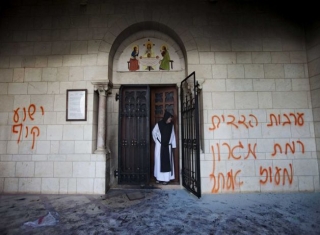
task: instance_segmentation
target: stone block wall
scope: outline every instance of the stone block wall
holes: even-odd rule
[[[154,1],[140,0],[134,2],[123,0],[89,0],[82,4],[78,1],[16,1],[1,12],[0,23],[0,193],[104,193],[107,186],[116,182],[111,173],[117,168],[118,104],[115,100],[115,94],[120,85],[129,83],[156,84],[178,84],[189,74],[195,71],[202,88],[202,121],[201,185],[203,193],[273,192],[294,191],[319,191],[319,115],[318,26],[309,30],[307,42],[305,36],[305,25],[295,19],[295,14],[279,12],[273,4],[249,1],[218,1],[214,3],[207,1]],[[181,49],[185,66],[178,72],[120,72],[116,71],[120,50],[131,43],[128,36],[138,39],[151,37],[160,38],[165,34]],[[111,160],[105,154],[94,154],[97,141],[97,99],[92,82],[108,80],[117,85],[107,99],[107,145],[111,150]],[[88,121],[76,122],[66,121],[66,89],[88,89]]]
[[[311,98],[313,110],[313,114],[315,131],[316,147],[317,151],[318,163],[320,169],[320,22],[319,17],[312,22],[307,25],[306,34],[307,50],[307,54],[309,74],[311,94]]]
[[[46,1],[30,2],[26,1],[18,2],[11,1],[1,12],[0,69],[0,155],[0,193],[87,194],[103,194],[106,190],[106,175],[108,162],[104,154],[93,154],[96,148],[97,122],[97,106],[94,102],[94,88],[90,81],[107,79],[107,60],[102,59],[106,54],[98,52],[104,29],[100,24],[93,19],[89,22],[89,18],[95,13],[82,14],[79,4],[77,13],[69,14],[70,6],[67,2],[51,3]],[[66,121],[66,89],[87,89],[88,93],[87,121]]]

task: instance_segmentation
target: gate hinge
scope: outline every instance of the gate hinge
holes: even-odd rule
[[[114,177],[118,177],[118,170],[115,170],[114,173]]]
[[[120,100],[119,99],[119,95],[120,94],[116,93],[115,98],[116,101]]]

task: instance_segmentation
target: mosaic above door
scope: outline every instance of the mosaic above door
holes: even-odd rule
[[[169,45],[168,42],[161,40],[153,38],[146,38],[135,41],[126,47],[120,56],[118,66],[118,71],[156,71],[176,71],[181,70],[180,61],[177,53],[174,48]]]

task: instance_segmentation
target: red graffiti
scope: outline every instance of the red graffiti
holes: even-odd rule
[[[212,123],[212,127],[209,127],[209,130],[214,130],[218,128],[219,128],[219,126],[221,121],[219,116],[215,115],[214,116],[213,115],[211,119]],[[215,121],[215,118],[218,119],[218,123],[216,125]]]
[[[40,131],[38,127],[37,126],[33,126],[35,127],[32,127],[31,132],[32,136],[33,136],[32,149],[34,148],[35,136],[36,134],[37,138],[40,134]]]
[[[226,142],[222,143],[217,143],[211,146],[213,157],[213,171],[209,176],[211,181],[213,182],[213,186],[211,190],[212,193],[216,193],[225,190],[233,190],[237,187],[240,187],[243,183],[241,180],[239,183],[239,175],[242,171],[238,169],[231,169],[227,172],[216,172],[216,166],[217,162],[220,162],[221,153],[227,153],[227,160],[247,160],[250,156],[254,159],[257,159],[256,153],[257,143],[249,143],[246,145],[239,141],[237,143],[232,145]],[[260,184],[264,185],[270,183],[279,186],[288,184],[291,185],[293,181],[293,168],[291,163],[289,166],[282,168],[278,166],[268,167],[265,168],[260,165]],[[259,123],[257,117],[252,114],[248,115],[240,115],[237,117],[234,115],[212,115],[211,120],[212,126],[208,128],[210,131],[214,131],[220,128],[221,124],[224,123],[231,126],[236,129],[243,127],[247,129],[257,127]],[[297,113],[290,112],[286,113],[280,114],[269,113],[269,119],[266,123],[267,127],[284,127],[297,126],[299,127],[304,126],[304,113],[297,112]],[[305,147],[303,141],[297,140],[281,144],[277,143],[274,144],[271,156],[275,156],[278,154],[294,154],[298,151],[304,154],[305,152]]]
[[[251,154],[255,160],[256,158],[257,160],[256,152],[256,148],[257,144],[255,142],[252,149],[252,146],[249,142],[248,147],[248,153],[245,155],[240,155],[242,154],[236,155],[237,150],[243,149],[246,147],[241,143],[243,142],[239,141],[239,144],[232,147],[227,143],[223,143],[222,146],[225,146],[228,150],[228,159],[232,158],[231,157],[236,160],[240,160],[242,158],[247,159]],[[220,145],[218,149],[218,153],[220,156]],[[217,146],[219,145],[218,143]]]
[[[211,192],[215,193],[219,192],[220,188],[222,190],[231,190],[233,191],[236,187],[240,187],[243,183],[242,181],[240,182],[237,181],[238,174],[241,173],[241,169],[234,172],[233,172],[232,168],[225,176],[223,173],[218,173],[216,177],[215,168],[216,161],[215,156],[214,146],[211,146],[213,157],[213,172],[208,176],[210,176],[210,180],[213,181],[213,186]],[[220,161],[220,148],[218,144],[217,143],[218,155],[218,161]]]
[[[240,182],[237,181],[238,174],[242,171],[240,170],[239,170],[234,173],[233,172],[232,168],[229,172],[227,172],[226,176],[222,173],[218,173],[218,176],[214,176],[216,175],[213,173],[210,174],[210,178],[213,182],[213,186],[211,191],[212,193],[216,193],[219,192],[221,186],[222,191],[223,190],[231,190],[233,191],[236,187],[240,187],[243,183],[242,181]],[[221,185],[220,187],[220,183],[221,181]]]
[[[18,109],[14,110],[13,120],[15,123],[19,121],[19,116],[18,112],[20,108],[16,108]]]
[[[237,118],[233,115],[227,115],[228,122],[227,120],[226,124],[228,125],[231,125],[238,129],[241,125],[245,127],[246,129],[253,128],[257,126],[258,126],[258,120],[255,115],[251,114],[248,114],[249,118],[244,115],[240,115],[240,118],[236,119]],[[226,120],[225,116],[224,115],[218,116],[219,115],[214,115],[211,117],[212,127],[209,127],[209,131],[213,131],[219,128],[221,122],[225,122]]]
[[[295,145],[296,146],[294,141],[292,141],[291,145],[290,143],[286,143],[285,146],[285,152],[284,152],[287,156],[288,153],[288,149],[293,155],[296,151]],[[278,151],[282,154],[283,152],[281,145],[277,143],[275,144],[274,145],[274,152],[270,155],[274,156],[277,155]],[[301,152],[303,153],[305,152],[304,143],[299,140],[295,142],[299,143],[301,147]]]
[[[42,114],[43,116],[44,114],[44,109],[41,105],[40,107]]]
[[[22,130],[22,126],[23,126],[21,122],[20,124],[16,124],[12,126],[12,132],[15,133],[19,134],[18,137],[17,143],[19,143],[21,139]],[[20,130],[16,130],[16,127],[20,128],[18,129]]]
[[[12,127],[12,133],[17,134],[18,134],[18,138],[17,141],[18,145],[20,143],[22,134],[24,128],[23,124],[26,120],[28,116],[31,121],[34,121],[34,116],[36,112],[36,107],[34,104],[30,104],[27,110],[24,106],[23,111],[23,116],[20,122],[20,117],[19,112],[20,108],[15,109],[13,115],[13,120],[14,124]],[[33,126],[30,131],[30,133],[32,136],[32,147],[30,148],[34,149],[34,146],[36,138],[40,135],[40,130],[38,126]],[[25,125],[25,138],[27,138],[29,133],[29,127]],[[43,116],[44,114],[44,108],[40,105],[41,113]]]
[[[30,104],[28,108],[28,114],[30,119],[33,120],[34,120],[33,116],[36,111],[36,108],[34,104]]]
[[[304,124],[304,113],[300,113],[298,111],[296,115],[295,113],[283,114],[284,115],[278,114],[279,115],[271,114],[269,116],[269,123],[266,125],[269,126],[269,127],[282,125],[283,126],[288,125],[303,126]],[[293,117],[294,121],[293,124],[290,118],[291,117]]]
[[[274,169],[272,167],[264,168],[261,165],[260,168],[260,176],[263,177],[264,177],[264,179],[260,179],[260,184],[262,184],[273,183],[273,174],[274,172],[274,184],[276,185],[280,185],[282,178],[282,185],[285,185],[287,181],[285,180],[288,179],[288,183],[291,185],[293,181],[293,172],[292,165],[290,162],[289,166],[290,170],[290,173],[289,173],[287,168],[282,168],[275,166]]]

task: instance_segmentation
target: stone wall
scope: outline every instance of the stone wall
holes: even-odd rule
[[[319,19],[309,23],[306,28],[307,34],[306,40],[307,44],[307,52],[308,64],[309,74],[311,93],[311,98],[313,110],[314,125],[315,129],[316,147],[317,151],[318,163],[320,169],[320,23]]]
[[[317,43],[305,42],[305,26],[290,14],[284,14],[271,4],[247,1],[164,1],[125,1],[76,0],[72,1],[15,1],[1,13],[0,54],[0,193],[104,193],[106,188],[117,183],[112,171],[117,168],[118,104],[115,100],[115,95],[121,84],[178,84],[189,74],[195,71],[202,88],[202,128],[201,179],[202,193],[218,193],[304,191],[319,191],[319,171],[316,146],[316,139],[319,147],[318,72],[317,68],[319,55],[317,36],[311,36]],[[169,72],[119,72],[117,63],[122,50],[136,40],[150,37],[168,41],[181,57],[182,70]],[[107,99],[106,148],[111,150],[110,155],[93,153],[97,146],[97,134],[98,100],[93,83],[110,80],[115,85]],[[66,121],[66,89],[88,89],[88,120],[79,122]],[[317,28],[311,32],[318,32]]]
[[[11,193],[45,193],[66,194],[89,193],[104,193],[106,186],[106,156],[102,154],[92,154],[96,147],[97,123],[96,117],[97,109],[94,103],[94,90],[90,80],[107,78],[107,60],[100,60],[104,53],[97,53],[100,44],[99,35],[104,28],[89,27],[89,14],[83,13],[78,4],[65,2],[31,1],[12,1],[1,13],[0,76],[0,100],[1,132],[0,147],[1,158],[0,167],[0,192]],[[87,121],[66,121],[66,89],[88,89]],[[75,12],[71,12],[75,6],[79,9]]]

